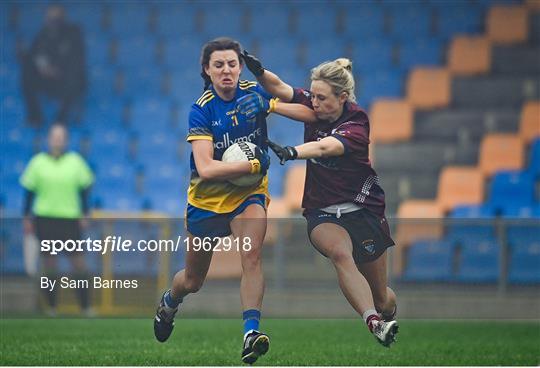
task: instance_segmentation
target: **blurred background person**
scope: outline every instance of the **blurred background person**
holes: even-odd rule
[[[76,25],[67,21],[64,8],[59,5],[52,5],[47,8],[44,25],[35,37],[29,50],[23,50],[20,56],[22,67],[21,82],[24,101],[26,106],[27,120],[30,125],[39,125],[44,121],[39,100],[40,93],[58,101],[59,106],[55,121],[66,122],[72,109],[83,96],[86,89],[86,70],[84,40],[80,28]]]
[[[76,240],[81,239],[82,227],[87,227],[85,218],[88,214],[88,196],[90,188],[94,180],[94,175],[84,159],[77,152],[66,152],[67,138],[67,132],[65,126],[55,123],[50,129],[48,139],[48,152],[41,152],[34,156],[28,164],[20,179],[21,184],[26,190],[24,206],[24,229],[26,234],[35,233],[39,240]],[[80,252],[71,252],[67,254],[72,266],[73,279],[82,280],[88,280],[89,276],[84,259],[84,254]],[[58,255],[52,255],[44,253],[42,275],[53,281],[65,275],[58,275]],[[91,315],[89,292],[88,288],[76,289],[80,304],[85,314]],[[58,285],[51,291],[43,289],[46,293],[49,309],[48,314],[56,315]]]

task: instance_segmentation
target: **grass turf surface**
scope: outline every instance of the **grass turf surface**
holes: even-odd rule
[[[255,364],[262,365],[486,365],[537,365],[540,361],[540,322],[531,322],[447,321],[400,321],[400,330],[397,343],[388,350],[377,343],[360,321],[352,320],[293,320],[267,319],[262,322],[261,328],[271,336],[271,350]],[[169,341],[163,344],[156,342],[153,335],[152,319],[5,319],[0,322],[0,365],[228,365],[240,365],[241,335],[241,321],[229,319],[177,319],[175,330]]]

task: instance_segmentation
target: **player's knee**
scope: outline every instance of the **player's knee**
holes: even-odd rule
[[[261,263],[261,259],[260,252],[256,251],[251,251],[253,252],[248,252],[243,254],[242,257],[242,268],[245,269],[252,269],[260,267]]]
[[[184,286],[187,292],[190,293],[195,293],[199,291],[203,285],[204,281],[204,279],[196,277],[186,277]]]
[[[354,262],[353,259],[352,253],[347,249],[346,248],[342,249],[341,248],[339,249],[335,249],[330,253],[329,257],[332,261],[334,264],[339,265],[346,264],[352,262]]]

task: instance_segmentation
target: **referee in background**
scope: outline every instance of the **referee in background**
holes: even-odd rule
[[[67,138],[67,129],[62,125],[56,124],[51,126],[48,136],[48,152],[42,152],[37,154],[31,159],[21,177],[20,182],[25,190],[24,215],[24,229],[26,234],[34,233],[39,240],[76,240],[81,239],[81,229],[86,226],[86,216],[88,212],[88,198],[89,190],[94,180],[94,175],[82,157],[77,152],[66,152]],[[72,267],[73,278],[88,280],[89,276],[84,259],[83,253],[70,251],[67,255]],[[44,254],[42,274],[50,279],[59,281],[58,268],[58,255]],[[83,313],[91,316],[89,288],[76,289]],[[56,315],[58,281],[56,287],[51,291],[44,289],[49,307],[48,313],[52,316]]]

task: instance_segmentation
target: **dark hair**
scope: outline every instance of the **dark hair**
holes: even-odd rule
[[[211,83],[211,79],[205,71],[205,67],[209,66],[209,63],[211,55],[214,51],[231,50],[235,51],[238,56],[240,64],[244,63],[241,57],[241,47],[240,43],[230,38],[224,37],[220,37],[208,42],[203,46],[201,56],[201,76],[204,81],[204,90],[208,89]]]

